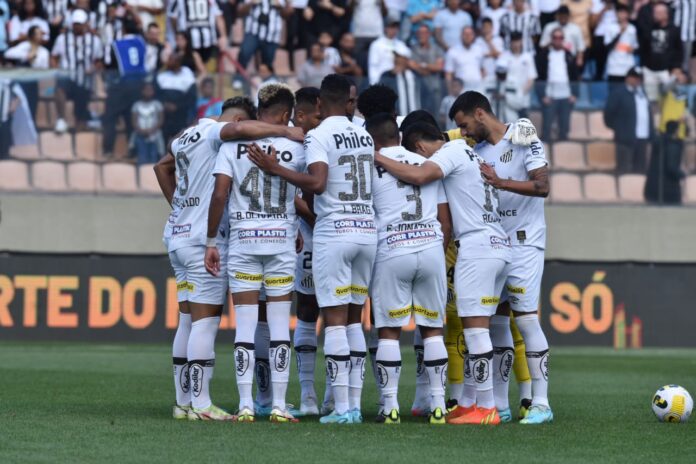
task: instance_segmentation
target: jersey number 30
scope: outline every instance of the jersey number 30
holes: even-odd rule
[[[352,192],[339,192],[338,195],[339,200],[348,202],[357,200],[359,198],[362,200],[371,200],[371,193],[368,189],[368,185],[371,181],[367,180],[367,172],[372,173],[374,160],[371,154],[357,155],[359,156],[349,155],[344,155],[338,158],[338,165],[349,165],[350,171],[345,174],[345,180],[352,182]]]

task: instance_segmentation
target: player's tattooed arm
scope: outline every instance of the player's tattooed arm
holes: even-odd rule
[[[526,196],[543,197],[548,197],[550,188],[549,184],[548,167],[544,166],[528,172],[529,180],[525,181],[517,181],[509,179],[503,179],[498,176],[494,168],[488,164],[482,163],[480,166],[481,173],[486,183],[499,190],[504,190]]]
[[[240,140],[254,140],[269,137],[284,137],[299,142],[303,142],[304,138],[304,134],[301,128],[272,124],[251,120],[236,122],[229,122],[221,129],[220,136],[223,141]]]
[[[451,215],[448,203],[439,203],[437,209],[437,218],[441,225],[441,229],[443,234],[443,240],[444,250],[447,250],[452,233],[452,224]]]
[[[375,155],[375,164],[387,170],[390,174],[404,182],[415,185],[424,185],[444,177],[442,171],[438,165],[432,162],[426,162],[421,165],[411,165],[395,161],[376,152]]]
[[[162,193],[170,205],[171,206],[176,188],[175,159],[171,153],[167,153],[164,157],[157,162],[153,168]]]
[[[322,194],[326,188],[328,177],[328,164],[321,162],[317,162],[313,163],[308,166],[308,173],[303,173],[291,170],[281,165],[277,158],[277,152],[274,147],[269,148],[271,153],[267,154],[255,143],[250,146],[247,156],[249,160],[265,172],[283,178],[288,182],[305,191],[315,194]]]
[[[231,178],[222,174],[215,174],[215,184],[209,207],[208,216],[207,236],[208,242],[206,245],[206,251],[204,261],[205,268],[212,276],[217,276],[220,271],[220,258],[218,250],[214,244],[218,233],[218,229],[222,218],[231,186]]]

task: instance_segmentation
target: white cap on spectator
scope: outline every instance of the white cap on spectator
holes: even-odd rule
[[[385,24],[388,27],[394,25],[400,25],[401,19],[399,13],[395,11],[389,11],[386,17]]]
[[[411,50],[407,47],[400,44],[399,44],[394,48],[393,53],[395,54],[410,59],[412,55]]]
[[[88,13],[81,9],[77,9],[72,12],[71,19],[72,24],[86,24],[88,21]]]

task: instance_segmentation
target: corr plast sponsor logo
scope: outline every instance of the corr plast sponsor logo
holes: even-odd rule
[[[178,235],[186,233],[190,233],[191,229],[191,224],[184,224],[182,225],[174,225],[172,231],[172,235]]]

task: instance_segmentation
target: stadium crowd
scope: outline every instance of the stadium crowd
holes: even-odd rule
[[[17,127],[36,126],[38,101],[49,98],[56,108],[50,124],[56,133],[101,130],[100,151],[105,159],[113,159],[118,135],[126,134],[128,154],[140,163],[155,163],[165,152],[165,141],[199,117],[219,113],[223,98],[237,94],[254,94],[263,83],[285,80],[296,86],[316,86],[332,71],[352,77],[360,90],[378,82],[390,87],[398,94],[397,111],[403,115],[422,107],[434,115],[445,130],[454,127],[446,115],[456,96],[467,90],[478,90],[492,99],[496,113],[509,122],[537,111],[542,116],[534,120],[545,143],[575,140],[575,114],[587,109],[604,110],[600,128],[613,130],[617,174],[659,172],[678,184],[685,174],[681,169],[694,103],[690,84],[692,47],[696,32],[696,0],[674,0],[668,3],[651,0],[293,0],[0,0],[0,159],[9,156],[11,144],[20,145],[28,136]],[[59,71],[55,85],[40,86],[52,69]],[[584,140],[592,140],[595,126],[584,127]],[[277,72],[282,55],[289,72]],[[13,119],[23,119],[27,124],[13,124]],[[226,56],[234,67],[222,65]]]

